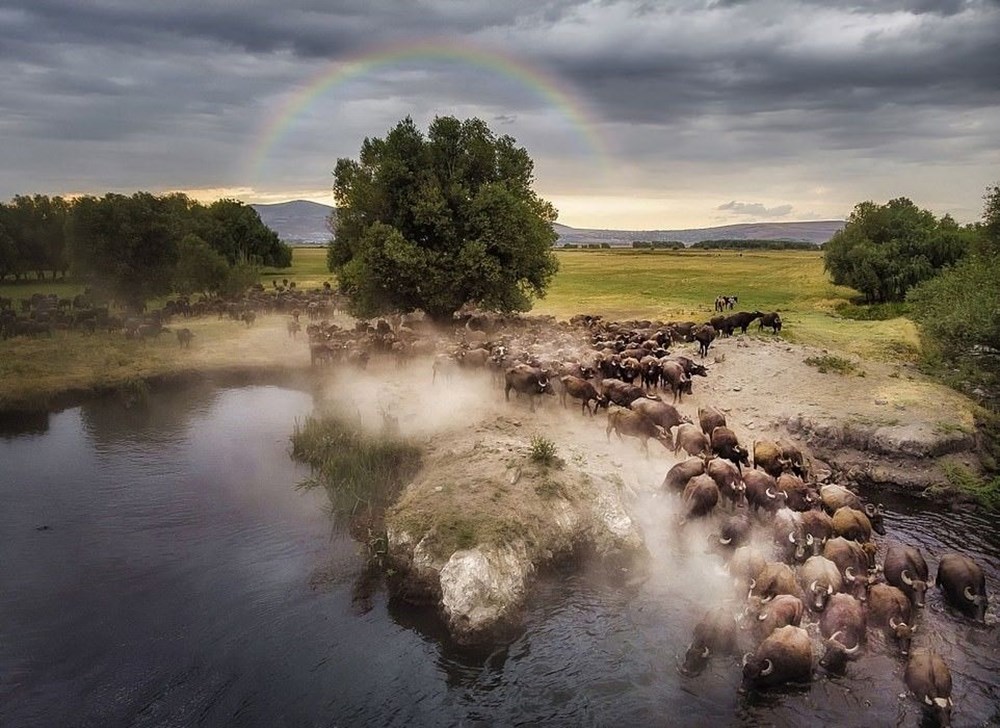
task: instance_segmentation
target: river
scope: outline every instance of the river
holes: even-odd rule
[[[739,657],[716,658],[699,678],[684,678],[674,669],[700,610],[698,585],[655,577],[628,587],[575,570],[548,575],[535,590],[520,635],[510,643],[469,651],[451,643],[432,614],[390,602],[383,591],[366,588],[356,544],[331,520],[322,493],[295,488],[309,472],[288,458],[290,432],[314,407],[310,394],[274,386],[219,388],[205,384],[153,393],[148,406],[126,409],[110,398],[30,421],[25,431],[0,438],[0,725],[22,728],[60,726],[480,726],[921,725],[920,708],[903,694],[901,659],[876,644],[840,678],[818,676],[810,687],[761,696],[738,695]],[[996,604],[1000,597],[1000,539],[995,518],[935,510],[921,502],[886,496],[888,538],[920,546],[935,572],[937,555],[948,549],[968,553],[985,568],[992,601],[985,627],[965,621],[948,610],[937,590],[929,590],[914,645],[933,645],[949,662],[954,678],[955,726],[1000,725],[1000,652]]]

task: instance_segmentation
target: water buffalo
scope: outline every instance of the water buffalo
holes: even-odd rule
[[[782,460],[787,464],[785,468],[800,477],[805,477],[808,471],[805,456],[801,449],[794,442],[783,438],[778,440],[776,444],[780,448]]]
[[[567,396],[581,400],[582,412],[588,412],[592,415],[599,408],[608,404],[607,398],[598,392],[595,386],[589,381],[580,377],[571,375],[566,375],[560,378],[561,388],[560,395],[562,404],[565,408]],[[589,407],[592,399],[595,403],[594,408]]]
[[[603,395],[611,402],[625,408],[630,407],[631,403],[637,399],[650,396],[640,386],[629,384],[619,379],[611,378],[604,378],[601,383],[601,390]]]
[[[692,478],[686,486],[682,495],[685,511],[684,517],[685,521],[706,516],[714,509],[719,499],[719,489],[715,482],[710,476],[704,474]]]
[[[692,333],[693,338],[698,341],[699,347],[699,351],[701,358],[705,357],[712,342],[714,341],[718,334],[716,330],[712,325],[704,324],[695,327]]]
[[[739,470],[741,464],[749,465],[749,453],[746,448],[739,445],[735,432],[726,426],[719,426],[714,428],[711,434],[711,448],[713,453],[718,456],[734,463]]]
[[[523,394],[528,395],[531,411],[535,411],[535,398],[540,395],[547,395],[554,396],[554,392],[546,375],[539,369],[524,364],[520,364],[507,369],[505,373],[505,400],[509,401],[509,393],[513,389],[517,395]]]
[[[838,593],[832,595],[820,619],[820,632],[826,639],[826,651],[819,664],[830,672],[842,672],[847,661],[857,659],[866,636],[866,614],[860,601],[848,594]]]
[[[888,584],[874,584],[869,588],[867,596],[868,623],[874,627],[880,628],[889,636],[897,641],[903,655],[908,654],[914,628],[911,623],[911,602],[901,590]]]
[[[835,512],[832,519],[835,534],[856,541],[863,542],[871,540],[871,534],[872,530],[870,521],[863,512],[849,507],[842,507]]]
[[[838,536],[827,541],[823,548],[823,556],[836,564],[843,577],[845,590],[851,592],[860,599],[864,599],[868,588],[870,563],[870,552],[865,550],[866,546],[875,547],[870,541],[864,544]],[[875,553],[872,547],[871,554]]]
[[[745,543],[750,537],[752,530],[752,524],[748,515],[744,512],[740,512],[729,517],[724,520],[721,525],[717,540],[718,545],[722,546],[725,550],[734,550]]]
[[[817,547],[822,547],[833,535],[833,531],[832,518],[824,512],[819,510],[809,510],[800,513],[800,521],[804,534],[813,536],[815,540]]]
[[[713,653],[731,654],[735,652],[737,641],[737,621],[726,607],[717,606],[706,613],[694,628],[693,638],[686,652],[683,665],[679,669],[685,676],[696,676],[703,671]]]
[[[751,546],[740,546],[735,550],[730,558],[727,566],[730,574],[740,582],[745,583],[749,592],[751,582],[755,582],[755,580],[765,568],[767,563],[765,556],[758,548]]]
[[[836,564],[832,561],[822,556],[811,556],[799,567],[798,576],[799,584],[805,593],[807,606],[819,613],[825,609],[831,596],[842,590],[843,582],[842,575]]]
[[[720,410],[711,406],[707,406],[698,409],[699,424],[705,434],[711,436],[713,431],[717,427],[725,427],[727,424],[725,414]]]
[[[726,317],[725,325],[728,330],[732,331],[739,328],[743,334],[746,334],[749,326],[752,321],[759,318],[763,315],[760,311],[754,311],[750,312],[737,312]]]
[[[666,360],[661,365],[661,378],[670,389],[673,395],[673,401],[678,402],[682,401],[683,393],[692,394],[692,380],[684,371],[682,365],[675,361]]]
[[[918,649],[913,651],[905,669],[904,680],[909,691],[924,705],[929,707],[940,726],[946,728],[951,725],[951,710],[953,703],[951,696],[952,682],[950,671],[944,660],[934,651],[926,649]]]
[[[772,328],[774,334],[780,333],[782,326],[782,321],[778,312],[769,312],[761,315],[758,325],[758,331],[762,331],[766,327]]]
[[[661,486],[661,489],[682,492],[690,480],[694,477],[705,473],[705,462],[703,458],[697,457],[690,457],[673,466],[667,473]]]
[[[179,328],[176,332],[178,342],[181,348],[189,348],[194,335],[188,328]]]
[[[823,506],[831,515],[836,512],[839,508],[848,507],[859,511],[863,510],[863,505],[859,496],[844,486],[835,484],[828,484],[820,487],[820,496]]]
[[[805,682],[811,678],[813,666],[813,656],[811,643],[807,632],[799,627],[788,625],[773,631],[757,648],[753,653],[744,657],[742,686],[741,691],[751,689],[764,689],[790,682]]]
[[[623,434],[640,439],[643,451],[648,455],[648,440],[652,438],[658,441],[668,450],[674,446],[669,432],[639,412],[628,409],[616,408],[608,412],[608,423],[606,429],[606,436],[609,442],[612,429],[621,441]]]
[[[789,472],[785,472],[776,479],[777,489],[786,497],[786,505],[793,510],[803,512],[811,509],[818,498],[800,477]]]
[[[717,458],[713,458],[707,463],[706,472],[717,484],[720,490],[720,494],[735,506],[741,506],[744,501],[745,489],[738,469],[730,461]]]
[[[704,365],[697,363],[692,359],[686,356],[680,355],[672,355],[667,359],[677,362],[681,364],[685,372],[689,377],[698,376],[706,377],[708,374],[708,370]]]
[[[929,570],[925,560],[917,548],[894,543],[888,547],[883,564],[883,572],[887,582],[901,590],[916,607],[924,607]]]
[[[753,451],[754,467],[760,469],[775,478],[779,477],[786,469],[787,462],[781,458],[781,450],[777,443],[769,440],[757,440],[753,446]]]
[[[667,430],[679,425],[691,422],[690,418],[681,415],[675,407],[668,403],[647,398],[641,398],[632,401],[629,407],[633,410],[641,413],[660,426]]]
[[[943,591],[947,601],[964,614],[980,621],[984,621],[987,607],[987,598],[984,573],[980,567],[969,557],[956,553],[946,553],[940,560],[935,580],[935,584]]]
[[[764,601],[768,601],[779,594],[789,594],[800,597],[801,592],[793,570],[786,564],[778,562],[768,562],[755,578],[751,580],[748,596],[758,596]]]
[[[778,492],[775,478],[761,470],[746,470],[742,475],[745,488],[745,494],[748,504],[755,512],[761,509],[771,512],[775,511],[784,506],[785,494]]]
[[[759,639],[765,638],[776,629],[789,625],[796,626],[800,625],[804,612],[804,605],[798,597],[788,594],[779,594],[769,601],[760,604],[753,622],[752,628]],[[748,609],[748,613],[752,611]]]
[[[708,436],[703,433],[699,427],[693,424],[684,423],[678,426],[674,438],[674,451],[676,455],[682,449],[689,455],[695,456],[698,455],[704,456],[707,460],[711,453],[711,444]]]

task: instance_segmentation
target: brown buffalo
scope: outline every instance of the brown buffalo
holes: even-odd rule
[[[924,607],[929,571],[925,560],[917,548],[895,543],[888,546],[883,565],[883,572],[887,582],[901,590],[913,603],[917,607]]]
[[[954,704],[951,697],[952,687],[952,680],[949,668],[943,659],[934,651],[925,649],[916,649],[910,657],[904,673],[904,680],[908,689],[933,715],[942,728],[950,726],[951,710]]]
[[[777,629],[762,642],[754,652],[744,657],[742,691],[750,689],[765,689],[791,682],[806,682],[811,678],[813,666],[813,656],[811,643],[807,632],[799,627],[788,625]]]
[[[911,602],[901,590],[888,584],[879,583],[871,586],[868,591],[867,596],[868,623],[874,627],[881,628],[887,635],[897,641],[903,655],[908,654],[913,633],[915,629],[911,622]]]
[[[673,466],[667,473],[661,486],[665,490],[669,490],[678,492],[682,492],[691,478],[705,473],[705,462],[703,458],[697,457],[690,457]]]
[[[685,676],[694,676],[703,671],[712,654],[731,654],[735,652],[737,641],[737,620],[726,607],[718,606],[707,612],[695,627],[692,641],[686,652],[684,662],[680,669]]]
[[[606,436],[609,442],[612,429],[621,441],[623,435],[640,439],[643,451],[648,455],[648,439],[654,439],[658,441],[668,450],[674,447],[670,433],[639,412],[621,408],[616,408],[609,411],[606,432]]]
[[[971,559],[959,553],[947,553],[940,559],[935,583],[943,592],[948,602],[964,614],[980,621],[984,621],[987,607],[987,597],[983,570]]]
[[[860,655],[861,647],[866,637],[866,615],[861,602],[849,594],[838,593],[832,595],[820,619],[820,632],[826,640],[826,651],[819,664],[830,672],[842,672],[847,661],[857,659]]]

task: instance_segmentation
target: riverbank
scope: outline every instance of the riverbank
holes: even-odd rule
[[[16,337],[0,342],[0,411],[30,411],[58,409],[90,397],[210,377],[228,380],[244,377],[272,377],[277,383],[308,374],[310,361],[303,333],[294,341],[287,333],[284,316],[260,316],[250,328],[242,323],[212,318],[178,319],[169,325],[169,329],[188,328],[194,335],[189,348],[181,348],[173,330],[147,340],[129,340],[120,333],[54,331],[52,336]]]

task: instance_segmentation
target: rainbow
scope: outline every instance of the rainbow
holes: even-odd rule
[[[609,155],[607,145],[599,133],[600,126],[568,83],[535,67],[497,52],[446,40],[427,40],[381,47],[367,51],[351,59],[337,61],[322,70],[307,83],[292,93],[265,122],[251,147],[250,162],[251,181],[261,180],[268,159],[300,115],[319,99],[351,81],[389,67],[418,65],[425,62],[453,63],[487,70],[531,90],[550,107],[556,109],[566,121],[593,162],[603,170],[608,166]]]

